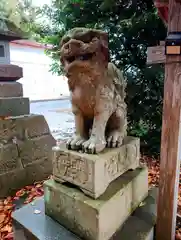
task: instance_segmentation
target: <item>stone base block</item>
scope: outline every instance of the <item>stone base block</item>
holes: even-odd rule
[[[31,184],[37,181],[46,179],[48,176],[52,174],[52,168],[51,151],[52,147],[56,145],[56,141],[52,136],[50,132],[49,128],[44,116],[40,115],[32,115],[26,116],[12,117],[5,120],[0,120],[0,197],[4,197],[11,194],[18,189],[23,187],[28,184]]]
[[[0,97],[0,116],[15,116],[26,115],[30,113],[30,107],[29,98],[19,97],[4,98]]]
[[[30,185],[37,181],[41,181],[47,179],[51,174],[52,170],[52,166],[51,159],[49,158],[44,158],[30,164],[24,168],[21,168],[10,171],[3,174],[0,174],[0,198],[4,198],[5,197],[13,194],[18,190],[26,186],[26,185]]]
[[[154,188],[149,190],[149,192],[148,196],[140,205],[135,211],[127,220],[124,224],[122,228],[115,234],[111,240],[117,239],[122,240],[153,240],[154,238],[154,227],[156,223],[157,213],[157,199],[158,193],[157,188]]]
[[[44,200],[42,196],[41,198],[37,199],[31,204],[26,205],[19,209],[14,212],[12,216],[13,220],[14,240],[41,240],[45,239],[50,240],[61,240],[59,239],[68,240],[80,240],[80,238],[61,225],[45,214],[44,209]],[[128,219],[123,226],[110,240],[153,240],[154,231],[154,227],[156,222],[156,198],[155,193],[152,197],[152,193],[155,189],[149,191],[149,195],[130,217]],[[34,210],[39,210],[41,214],[34,214]],[[86,216],[84,216],[86,222]]]
[[[0,120],[0,143],[4,144],[13,142],[12,139],[15,138],[20,141],[22,141],[29,140],[35,138],[43,136],[41,135],[46,135],[50,134],[50,130],[48,125],[43,115],[32,114],[30,115],[26,115],[14,117],[10,117],[4,120]]]
[[[104,194],[96,200],[90,198],[86,196],[79,190],[74,187],[56,183],[53,179],[46,181],[44,185],[45,195],[45,210],[46,214],[82,238],[89,240],[108,240],[123,224],[130,215],[147,195],[148,193],[148,173],[146,168],[139,168],[133,171],[129,171],[118,178],[111,183]]]
[[[66,148],[65,144],[62,144],[53,148],[53,176],[56,181],[61,182],[69,182],[76,185],[80,187],[85,194],[95,199],[105,192],[106,189],[110,183],[122,174],[128,170],[137,168],[139,166],[140,152],[140,139],[133,137],[126,137],[124,143],[120,148],[108,149],[96,155],[87,154],[69,150]]]
[[[1,82],[0,80],[0,97],[22,97],[23,95],[23,88],[21,83],[17,82]]]

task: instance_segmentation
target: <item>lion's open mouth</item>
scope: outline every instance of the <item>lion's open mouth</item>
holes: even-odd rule
[[[85,54],[73,56],[67,57],[66,56],[66,60],[68,64],[69,64],[77,60],[82,61],[86,61],[92,59],[92,58],[94,54],[92,53],[89,53]]]

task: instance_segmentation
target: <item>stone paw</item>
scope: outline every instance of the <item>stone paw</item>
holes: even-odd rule
[[[72,150],[80,150],[82,149],[82,145],[85,141],[86,143],[86,139],[85,139],[80,136],[75,136],[73,137],[67,141],[66,145],[67,149]]]
[[[94,138],[90,138],[90,139],[82,144],[82,151],[86,153],[93,154],[99,153],[100,152],[104,150],[106,146],[106,141],[104,140],[99,140],[98,142],[98,140]]]
[[[112,132],[111,132],[107,138],[107,147],[110,148],[114,148],[119,147],[121,146],[123,142],[123,138],[119,131],[114,131]]]

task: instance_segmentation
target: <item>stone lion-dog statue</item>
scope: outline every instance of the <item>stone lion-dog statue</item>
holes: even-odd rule
[[[68,79],[68,83],[71,96],[72,109],[75,119],[75,134],[67,143],[67,148],[73,150],[81,150],[86,153],[95,154],[103,151],[106,147],[111,148],[120,147],[127,132],[127,107],[125,103],[125,90],[126,84],[122,74],[113,63],[109,62],[108,35],[107,33],[100,30],[81,28],[74,28],[66,33],[62,38],[60,42],[60,59]]]

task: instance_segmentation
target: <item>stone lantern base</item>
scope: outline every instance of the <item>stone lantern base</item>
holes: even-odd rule
[[[8,64],[3,64],[1,65],[0,66],[0,81],[6,81],[4,82],[8,81],[6,82],[16,81],[23,77],[23,72],[22,68],[16,65]]]
[[[30,109],[29,98],[23,97],[23,88],[21,83],[15,82],[23,76],[22,68],[14,65],[0,65],[0,187],[0,198],[11,195],[19,189],[27,185],[46,178],[52,173],[52,164],[50,155],[52,146],[56,144],[56,140],[52,136],[44,116],[40,115],[34,115],[30,114]]]

